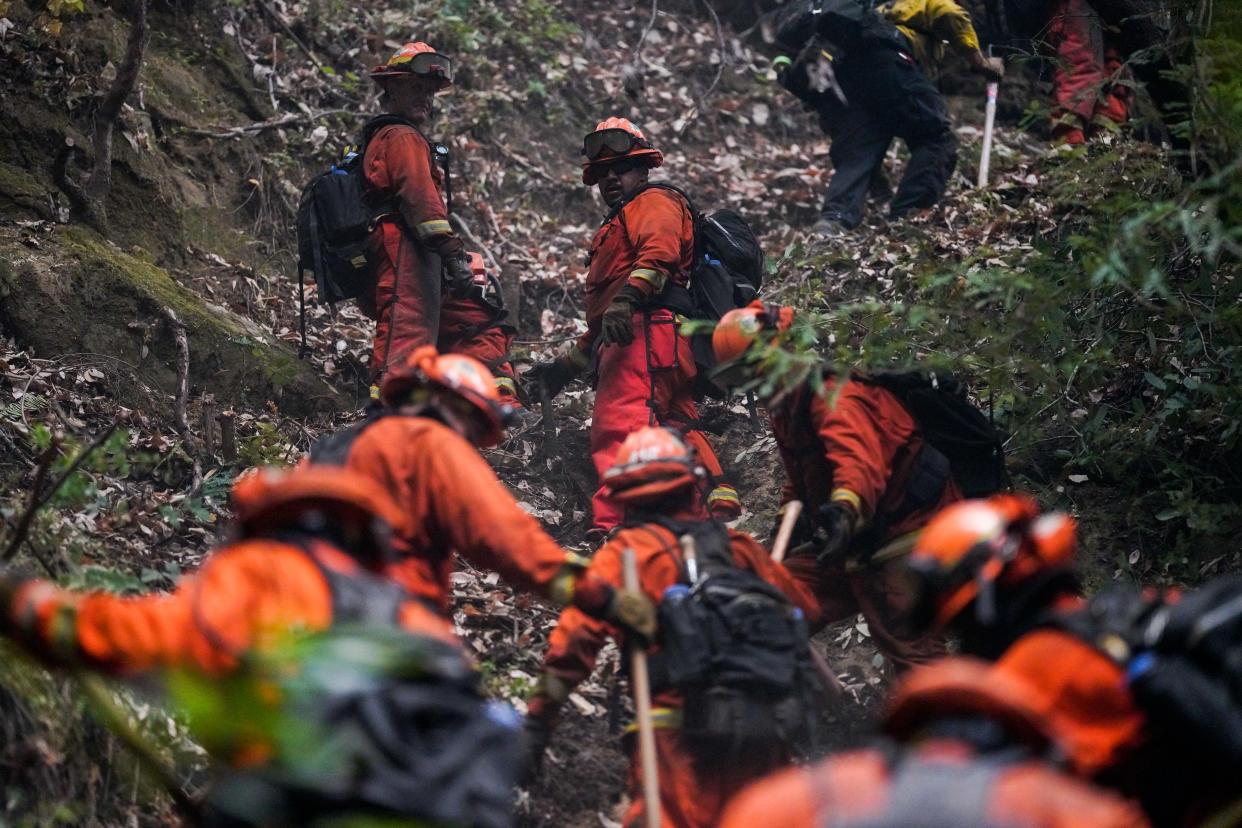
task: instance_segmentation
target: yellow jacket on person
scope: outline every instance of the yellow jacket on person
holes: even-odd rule
[[[964,56],[979,51],[979,41],[968,12],[952,0],[888,0],[878,7],[878,11],[904,34],[910,42],[913,57],[924,69],[944,58],[946,40],[955,51]]]

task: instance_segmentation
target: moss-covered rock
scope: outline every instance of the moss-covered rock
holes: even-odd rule
[[[164,309],[172,309],[186,328],[190,351],[191,394],[209,392],[225,403],[261,406],[270,401],[292,415],[340,409],[348,403],[307,364],[298,359],[295,352],[250,321],[204,301],[175,282],[164,269],[115,248],[90,229],[74,226],[57,229],[53,243],[28,249],[11,230],[0,231],[0,318],[6,333],[44,357],[81,352],[110,355],[164,393],[172,394],[177,382],[177,349]],[[145,399],[121,400],[121,404],[145,404]]]

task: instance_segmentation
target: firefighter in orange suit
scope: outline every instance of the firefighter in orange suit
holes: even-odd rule
[[[931,520],[907,561],[915,595],[910,622],[936,629],[951,629],[960,636],[963,650],[995,660],[994,674],[1025,683],[1031,704],[1056,733],[1069,770],[1139,800],[1155,825],[1236,824],[1239,811],[1236,747],[1239,741],[1232,687],[1236,687],[1237,599],[1228,578],[1189,595],[1116,584],[1085,601],[1073,572],[1076,526],[1070,515],[1041,511],[1034,499],[1024,495],[999,495],[955,504]]]
[[[366,194],[373,203],[392,207],[380,216],[369,238],[368,259],[375,278],[374,296],[360,299],[362,310],[377,321],[371,364],[372,385],[377,386],[387,370],[401,363],[418,346],[435,345],[439,334],[442,289],[446,283],[453,296],[466,297],[473,288],[473,276],[462,241],[451,228],[441,192],[445,176],[436,163],[434,146],[421,131],[432,116],[434,95],[452,84],[451,61],[424,42],[406,43],[387,63],[372,70],[371,77],[382,88],[389,113],[400,122],[383,124],[369,136],[363,158]]]
[[[604,479],[611,497],[627,509],[626,520],[614,537],[596,553],[587,572],[619,587],[623,580],[622,551],[634,550],[642,593],[657,604],[672,585],[686,582],[678,534],[668,527],[701,522],[697,505],[706,475],[689,445],[668,429],[645,426],[625,440]],[[683,702],[676,689],[653,687],[653,709],[663,825],[676,826],[714,826],[726,799],[741,786],[789,760],[783,755],[752,756],[747,762],[704,770],[682,739],[679,729]],[[529,703],[527,727],[536,766],[559,718],[560,708],[574,688],[592,674],[599,651],[609,637],[625,641],[615,628],[571,608],[564,611],[550,638],[538,690]],[[816,611],[813,598],[747,534],[723,528],[736,566],[755,573],[779,589],[806,614]],[[640,765],[635,739],[626,740],[631,759],[628,788],[633,801],[622,823],[627,826],[639,825],[645,810]]]
[[[932,514],[962,497],[944,458],[924,443],[917,424],[900,400],[888,390],[854,377],[841,378],[828,377],[819,389],[805,383],[770,401],[770,418],[786,476],[781,502],[799,499],[809,515],[785,564],[793,576],[808,585],[818,598],[821,621],[829,623],[863,613],[876,646],[900,669],[941,656],[944,652],[940,639],[903,636],[894,629],[907,593],[900,563],[889,559],[908,546]],[[762,369],[758,361],[760,350],[793,325],[793,309],[756,304],[726,313],[713,334],[713,349],[724,370],[722,380],[736,384],[752,378]]]
[[[1039,698],[1025,684],[972,659],[956,658],[914,668],[904,677],[889,703],[880,727],[888,740],[873,748],[835,755],[814,765],[783,771],[746,788],[731,802],[719,824],[723,828],[811,828],[821,825],[880,828],[946,828],[970,825],[1022,828],[1142,828],[1149,823],[1139,807],[1114,793],[1093,786],[1059,768],[1057,732],[1044,717]]]
[[[470,732],[479,739],[510,743],[474,758],[499,779],[471,775],[468,763],[439,764],[441,788],[431,797],[419,764],[436,761],[426,753],[439,751],[422,721],[408,714],[411,689],[433,710],[436,699],[472,699],[482,723],[484,700],[476,694],[477,676],[463,656],[450,624],[425,603],[378,574],[389,557],[389,530],[404,517],[380,487],[363,476],[337,469],[298,468],[287,472],[261,471],[238,480],[231,497],[236,517],[234,539],[209,555],[197,572],[186,576],[172,593],[124,597],[108,593],[71,591],[47,582],[0,574],[0,628],[35,656],[54,664],[84,667],[123,676],[158,669],[210,678],[205,687],[236,687],[219,683],[226,675],[268,682],[263,704],[276,705],[272,711],[237,710],[231,725],[209,722],[207,749],[233,770],[221,770],[207,802],[207,824],[309,825],[339,815],[438,820],[449,813],[436,799],[448,788],[473,799],[465,816],[474,824],[498,825],[507,820],[517,737],[484,723]],[[238,723],[258,714],[268,727],[281,715],[293,715],[294,696],[274,691],[273,678],[256,665],[314,634],[361,625],[374,634],[390,628],[396,636],[388,640],[418,656],[427,683],[411,688],[411,677],[386,674],[348,688],[338,682],[351,668],[335,661],[337,715],[349,720],[346,696],[367,700],[369,735],[405,746],[418,759],[365,742],[358,733],[332,749],[350,768],[343,778],[324,765],[309,769],[284,749],[280,738]],[[332,739],[331,723],[314,722],[315,743],[299,743],[300,750],[317,751]],[[453,676],[463,695],[455,695],[431,676]]]
[[[296,624],[319,630],[334,620],[334,585],[338,579],[358,578],[373,581],[388,559],[387,535],[404,517],[383,491],[361,475],[333,470],[303,469],[287,474],[264,470],[237,481],[232,498],[242,538],[213,552],[195,574],[182,580],[175,593],[127,598],[108,593],[78,593],[38,580],[19,582],[7,577],[3,614],[8,630],[34,651],[60,662],[77,663],[123,675],[159,667],[189,665],[213,676],[228,673],[237,666],[239,654],[263,646],[267,636],[280,636]],[[398,603],[396,621],[414,631],[455,643],[451,625],[411,595]],[[340,527],[331,534],[321,530],[331,521]],[[320,519],[316,533],[305,528]]]
[[[471,251],[468,255],[473,278],[471,293],[465,297],[451,296],[442,301],[437,349],[442,353],[455,353],[472,357],[485,365],[494,375],[500,402],[511,407],[516,411],[521,409],[516,378],[510,359],[510,349],[517,330],[508,322],[498,279],[487,272],[482,255]]]
[[[1121,766],[1136,760],[1148,737],[1143,716],[1126,686],[1125,669],[1115,653],[1120,640],[1098,642],[1071,620],[1085,607],[1073,571],[1076,528],[1071,516],[1055,512],[1042,513],[1034,499],[1026,495],[1006,494],[954,504],[930,520],[906,562],[914,592],[909,615],[914,626],[935,630],[952,630],[960,635],[964,653],[996,660],[996,673],[1024,681],[1034,688],[1040,714],[1055,727],[1072,768],[1084,778],[1116,774]]]
[[[649,169],[662,166],[663,156],[632,122],[615,116],[604,121],[584,139],[582,181],[597,186],[610,212],[590,243],[586,284],[586,332],[562,358],[532,368],[532,376],[554,397],[568,382],[594,364],[597,380],[590,439],[591,456],[601,481],[626,436],[641,426],[661,425],[681,429],[714,479],[705,507],[713,516],[728,520],[742,512],[735,488],[719,480],[723,473],[715,454],[698,425],[698,414],[691,389],[697,372],[689,339],[679,333],[679,315],[690,312],[688,281],[694,245],[693,217],[686,199],[674,191],[648,184]],[[601,537],[621,520],[621,509],[602,484],[592,500],[594,532]]]
[[[331,435],[311,448],[308,463],[341,466],[361,474],[389,492],[405,516],[394,532],[395,560],[384,571],[413,594],[425,598],[447,616],[454,551],[479,567],[494,569],[512,586],[533,591],[562,604],[572,604],[591,614],[644,628],[654,624],[651,605],[583,571],[587,560],[561,549],[517,503],[476,449],[494,446],[501,440],[510,409],[501,403],[493,377],[479,361],[457,354],[440,355],[428,345],[411,353],[404,364],[389,371],[379,392],[385,408],[363,422]]]

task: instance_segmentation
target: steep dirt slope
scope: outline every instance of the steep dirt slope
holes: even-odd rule
[[[431,133],[454,150],[454,203],[464,232],[502,271],[524,359],[547,359],[580,329],[584,247],[603,209],[578,178],[580,137],[607,115],[624,114],[641,124],[666,154],[661,176],[688,189],[701,207],[729,206],[747,216],[764,240],[773,273],[764,297],[817,311],[905,301],[923,278],[968,279],[975,268],[1020,265],[1040,242],[1063,232],[1071,198],[1051,198],[1044,184],[1081,188],[1093,169],[1140,168],[1136,179],[1155,197],[1167,172],[1148,149],[1107,146],[1047,160],[1034,142],[1003,124],[993,162],[995,190],[985,196],[971,189],[978,153],[982,83],[955,70],[944,78],[963,144],[959,169],[943,207],[906,224],[889,224],[874,203],[864,229],[831,242],[807,236],[828,177],[827,144],[813,120],[778,86],[755,42],[718,27],[691,2],[670,9],[561,2],[385,2],[348,5],[320,0],[152,1],[152,39],[138,87],[118,123],[108,237],[65,215],[49,166],[66,134],[86,143],[93,107],[123,51],[126,7],[86,3],[83,13],[65,16],[57,38],[41,2],[0,0],[0,86],[0,318],[7,343],[0,357],[0,475],[13,493],[0,502],[7,520],[21,513],[38,459],[56,429],[66,434],[59,470],[115,420],[122,426],[38,523],[28,553],[73,582],[166,586],[210,544],[229,482],[246,465],[290,460],[363,398],[371,324],[353,308],[310,307],[310,356],[298,360],[292,217],[301,184],[332,161],[379,104],[364,71],[413,36],[458,57],[457,80]],[[77,713],[78,696],[68,685],[19,669],[0,702],[15,711],[9,751],[0,757],[5,785],[42,791],[44,804],[15,800],[9,812],[38,821],[62,806],[78,822],[167,821],[167,804],[116,782],[117,747],[100,734],[63,725]],[[552,444],[539,424],[488,455],[516,496],[566,544],[581,542],[594,475],[584,460],[591,391],[575,386],[557,401]],[[547,778],[523,798],[523,815],[531,824],[594,825],[611,813],[624,769],[608,720],[618,704],[599,680],[586,686],[552,752]],[[456,616],[494,692],[518,703],[530,691],[552,612],[466,567],[458,574]],[[741,527],[766,535],[779,496],[775,446],[751,423],[744,405],[714,403],[703,414],[747,500]],[[830,631],[822,642],[862,705],[835,712],[838,744],[855,739],[885,677],[861,627],[849,622]],[[1110,492],[1071,481],[1046,443],[1021,445],[1018,468],[1052,500],[1107,516]],[[179,354],[165,310],[173,309],[189,332],[188,414],[178,423]],[[825,351],[865,344],[887,323],[872,319],[823,340]],[[926,356],[937,348],[936,319],[926,319],[900,356]],[[1125,560],[1124,528],[1103,524],[1100,558]],[[176,739],[162,754],[184,760],[191,750]],[[236,432],[231,451],[223,443],[225,422]],[[991,379],[988,366],[971,363],[968,372]],[[961,315],[990,312],[962,301]],[[903,160],[894,149],[890,174],[899,174]]]

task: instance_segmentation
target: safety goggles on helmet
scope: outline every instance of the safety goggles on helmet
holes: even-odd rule
[[[452,61],[446,56],[433,52],[419,52],[411,55],[397,55],[388,63],[388,70],[394,73],[398,72],[437,77],[452,81]]]
[[[613,155],[623,155],[631,151],[636,145],[645,148],[650,148],[647,143],[639,139],[624,129],[618,128],[610,128],[593,132],[585,136],[582,152],[588,160],[594,161],[602,156],[606,149]]]

